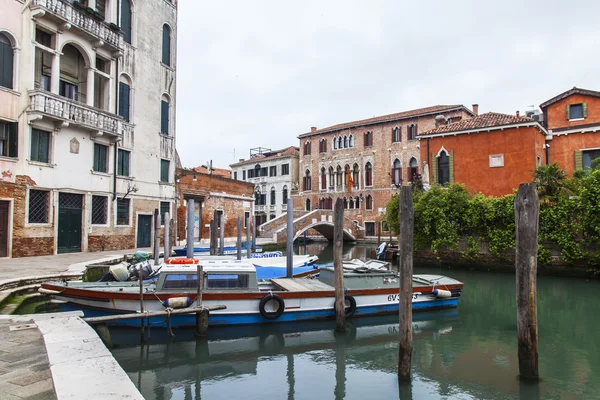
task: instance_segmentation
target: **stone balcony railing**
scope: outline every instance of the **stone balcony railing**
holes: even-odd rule
[[[248,178],[248,182],[251,183],[264,183],[267,181],[267,177],[263,177],[265,176],[261,177],[258,177]]]
[[[269,210],[271,211],[275,211],[276,209],[276,205],[269,205]]]
[[[111,46],[116,50],[122,53],[124,49],[124,43],[123,34],[115,25],[112,29],[108,24],[93,17],[81,9],[75,7],[72,0],[32,0],[30,7],[35,18],[39,18],[47,13],[58,18],[68,25],[63,25],[63,29],[68,29],[72,27],[78,28],[98,39],[102,42],[100,45],[106,44]]]
[[[283,204],[282,207],[282,211],[287,211],[287,204]]]
[[[124,130],[130,129],[130,125],[125,123],[120,116],[98,109],[56,94],[41,90],[32,90],[28,92],[30,97],[30,108],[28,112],[32,115],[40,114],[42,118],[46,117],[56,120],[83,127],[84,128],[105,133],[114,136],[121,136]]]
[[[264,205],[255,205],[255,211],[259,212],[260,211],[266,211],[266,206]]]

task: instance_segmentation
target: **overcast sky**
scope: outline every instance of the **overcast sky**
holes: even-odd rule
[[[600,0],[549,0],[363,1],[206,1],[180,0],[179,4],[177,84],[177,148],[184,167],[193,167],[213,160],[213,166],[226,168],[235,160],[248,157],[250,148],[259,146],[276,149],[298,144],[297,135],[309,131],[311,126],[322,128],[339,123],[439,104],[480,104],[480,113],[490,111],[513,113],[518,109],[523,111],[575,86],[600,91]]]

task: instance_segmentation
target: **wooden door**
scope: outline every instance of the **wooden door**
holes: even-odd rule
[[[82,195],[67,193],[59,193],[59,200],[58,233],[58,253],[62,253],[81,252],[82,221],[82,210],[83,200]]]
[[[0,201],[0,257],[7,257],[8,253],[9,221],[9,201]]]
[[[137,241],[136,248],[146,248],[151,247],[152,223],[152,215],[138,215],[137,226]]]

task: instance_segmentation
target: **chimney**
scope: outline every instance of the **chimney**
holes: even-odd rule
[[[479,115],[479,111],[478,109],[479,105],[477,104],[473,104],[472,106],[472,110],[476,117],[477,116]]]
[[[313,127],[315,126],[311,127],[311,132],[316,132],[317,131],[317,127]]]
[[[516,117],[519,117],[520,115],[520,113],[517,109],[516,113]]]
[[[446,125],[447,123],[446,119],[444,115],[437,115],[435,119],[435,126],[437,127],[441,125]]]

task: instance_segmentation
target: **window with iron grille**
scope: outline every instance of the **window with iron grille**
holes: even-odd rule
[[[100,172],[107,173],[107,146],[95,143],[94,146],[93,171]]]
[[[125,150],[119,149],[118,152],[118,157],[117,174],[120,176],[124,176],[128,177],[129,176],[130,158],[130,152]]]
[[[49,207],[49,191],[37,190],[29,190],[29,212],[28,219],[29,223],[48,223]]]
[[[169,174],[170,164],[169,160],[161,160],[161,164],[160,181],[163,182],[169,182]]]
[[[117,199],[117,225],[129,225],[130,219],[129,211],[130,207],[130,199]]]
[[[31,161],[35,161],[45,163],[49,163],[50,132],[48,132],[36,129],[32,129],[31,134]]]
[[[160,206],[161,224],[164,225],[165,223],[165,213],[170,213],[170,203],[168,202],[160,202]]]
[[[92,196],[92,219],[91,223],[95,225],[105,225],[107,222],[107,206],[108,202],[106,196]]]

